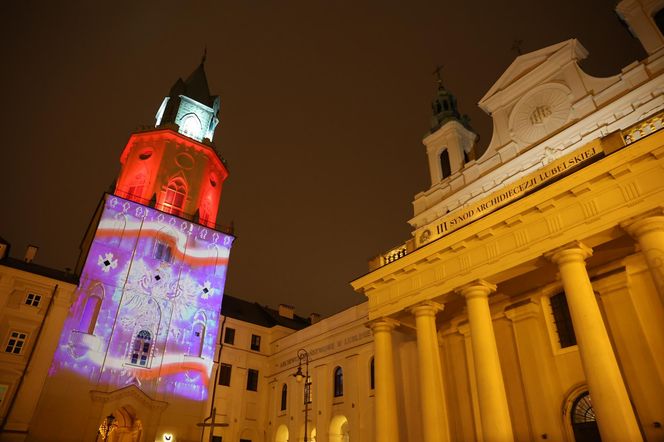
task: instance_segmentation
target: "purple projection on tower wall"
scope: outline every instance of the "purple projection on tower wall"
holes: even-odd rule
[[[106,385],[112,389],[134,384],[148,394],[174,395],[205,401],[212,368],[223,291],[230,249],[234,237],[113,195],[106,195],[102,214],[83,269],[76,299],[67,318],[50,373],[51,377],[69,373],[85,377],[92,384]]]

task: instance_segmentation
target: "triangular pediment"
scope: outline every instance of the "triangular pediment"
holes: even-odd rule
[[[516,83],[539,70],[548,64],[554,63],[556,67],[561,66],[572,60],[580,60],[585,58],[588,54],[585,48],[575,39],[571,39],[566,41],[543,48],[539,50],[518,56],[479,102],[480,108],[490,113],[493,111],[491,104],[492,98],[501,92],[506,90]]]
[[[147,408],[162,410],[168,406],[167,402],[157,400],[152,398],[136,385],[134,383],[113,391],[102,391],[94,390],[90,391],[91,398],[96,402],[101,402],[105,403],[110,402],[119,402],[117,403],[132,402]]]

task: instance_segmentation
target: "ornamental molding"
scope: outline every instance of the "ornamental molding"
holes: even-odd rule
[[[534,88],[523,96],[514,107],[510,115],[508,125],[512,138],[522,146],[530,145],[544,138],[569,122],[572,112],[572,91],[566,86],[559,83],[547,83]]]
[[[90,396],[93,402],[105,403],[112,402],[122,402],[128,399],[132,399],[137,401],[144,406],[153,410],[162,411],[167,408],[169,404],[166,402],[153,399],[135,385],[130,385],[110,392],[106,392],[95,390],[90,390]]]
[[[369,320],[391,315],[424,301],[433,299],[443,302],[457,288],[479,278],[484,278],[495,284],[522,266],[532,269],[545,253],[576,240],[586,240],[603,232],[613,235],[621,233],[619,225],[626,220],[658,208],[664,204],[664,183],[661,179],[664,157],[656,154],[664,143],[664,130],[612,154],[557,182],[521,199],[407,255],[394,263],[376,270],[355,281],[352,285],[368,297]],[[555,223],[547,222],[553,210],[540,211],[536,208],[554,200],[556,213],[560,214]],[[592,192],[574,193],[580,184],[592,182]],[[639,190],[637,199],[631,199],[634,193],[624,192],[625,185]],[[629,164],[628,173],[615,175],[611,173]],[[607,235],[603,234],[589,245],[596,246]],[[507,221],[519,217],[518,225],[508,225]],[[416,271],[404,272],[405,267],[414,267]],[[473,271],[464,272],[469,262]],[[463,241],[466,247],[453,247]]]

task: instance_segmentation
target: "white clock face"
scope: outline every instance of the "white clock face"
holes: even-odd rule
[[[566,124],[569,119],[571,111],[571,104],[569,96],[569,90],[563,85],[551,84],[525,97],[515,107],[510,117],[510,124],[511,132],[515,140],[524,144],[531,144],[545,137]]]

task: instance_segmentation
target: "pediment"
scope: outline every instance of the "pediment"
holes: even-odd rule
[[[113,391],[107,392],[95,390],[90,391],[91,398],[95,401],[104,403],[109,402],[134,402],[148,408],[153,409],[162,410],[169,406],[167,402],[157,400],[152,398],[137,386],[133,384],[127,386]]]
[[[571,61],[577,61],[585,58],[589,52],[575,38],[543,48],[539,50],[518,56],[479,102],[479,106],[486,112],[491,114],[495,110],[494,97],[502,95],[510,89],[517,89],[513,87],[519,82],[519,90],[532,87],[545,80],[546,72],[555,72]],[[511,93],[506,93],[513,99],[520,93],[515,90]],[[505,103],[507,97],[501,97],[500,102]]]

